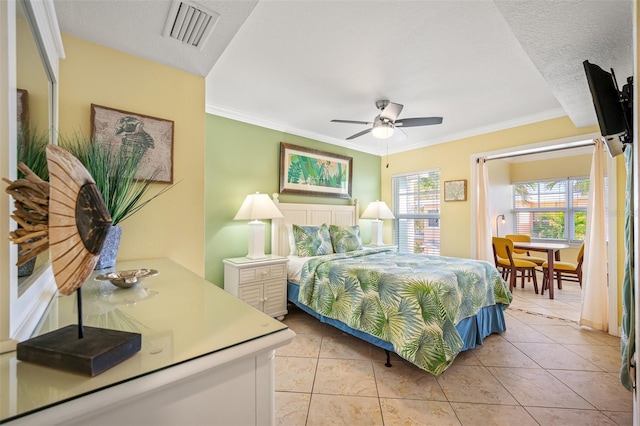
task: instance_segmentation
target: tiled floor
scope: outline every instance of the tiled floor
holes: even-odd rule
[[[619,382],[619,339],[603,333],[580,329],[574,321],[580,304],[579,287],[565,284],[565,289],[556,292],[556,300],[534,294],[528,288],[515,290],[513,306],[506,311],[507,332],[487,338],[482,346],[459,354],[452,366],[438,378],[393,355],[393,368],[385,368],[385,352],[318,321],[292,306],[285,321],[297,335],[292,343],[276,351],[276,420],[279,425],[421,425],[632,425],[632,396]]]
[[[579,320],[581,303],[581,290],[579,284],[574,282],[567,282],[563,281],[563,290],[554,289],[554,300],[549,299],[547,290],[543,295],[535,294],[532,283],[525,282],[525,286],[523,290],[519,281],[517,289],[513,291],[514,299],[511,307],[515,309],[531,313],[536,313],[548,316],[570,320],[576,322]],[[540,273],[538,276],[539,288],[542,281]]]

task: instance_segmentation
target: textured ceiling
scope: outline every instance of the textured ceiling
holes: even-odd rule
[[[110,1],[106,0],[54,0],[63,32],[206,77],[206,108],[208,112],[375,154],[393,153],[568,114],[578,128],[597,124],[581,62],[587,59],[605,69],[614,68],[621,83],[632,73],[632,4],[631,0],[585,1],[311,1],[224,1],[201,0],[195,2],[222,15],[202,51],[161,36],[172,4],[169,0]],[[347,142],[344,138],[367,128],[362,125],[330,123],[331,119],[371,121],[377,114],[375,100],[386,99],[405,105],[400,117],[444,116],[442,125],[406,128],[406,139],[398,133],[388,140],[380,141],[368,135]]]
[[[597,123],[591,97],[587,88],[582,62],[586,60],[599,65],[607,71],[613,68],[620,88],[633,73],[633,51],[632,28],[633,3],[629,1],[558,1],[528,2],[496,1],[497,6],[520,43],[547,82],[553,93],[577,127],[589,126]],[[539,18],[531,19],[532,15]]]
[[[208,10],[218,13],[221,17],[216,23],[214,29],[202,49],[187,45],[163,35],[173,1],[169,0],[53,0],[61,31],[71,35],[193,73],[202,76],[206,76],[256,5],[258,0],[231,1],[227,0],[208,0],[186,1],[186,3],[199,5]]]

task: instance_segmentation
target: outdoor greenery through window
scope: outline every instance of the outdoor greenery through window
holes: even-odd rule
[[[394,214],[397,218],[395,222],[395,241],[400,252],[420,253],[440,255],[440,170],[434,170],[427,171],[393,177],[393,202]]]
[[[589,177],[584,177],[569,178],[517,183],[513,185],[515,228],[515,233],[531,235],[532,239],[542,239],[559,240],[569,242],[581,242],[585,239],[587,208],[589,189]]]

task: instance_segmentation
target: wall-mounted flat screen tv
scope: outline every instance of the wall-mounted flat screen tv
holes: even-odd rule
[[[629,83],[624,87],[622,93],[618,88],[613,70],[608,72],[586,60],[583,64],[601,132],[610,155],[615,156],[623,152],[624,144],[632,142],[632,130],[631,126],[632,108],[631,91],[632,77],[628,79]]]

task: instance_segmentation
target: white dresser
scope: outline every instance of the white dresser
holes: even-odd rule
[[[276,348],[288,344],[295,335],[286,326],[166,258],[118,263],[117,270],[144,268],[157,269],[159,274],[130,289],[119,289],[106,282],[95,282],[92,277],[82,288],[84,325],[137,332],[142,335],[142,349],[131,358],[92,378],[16,360],[15,352],[0,355],[0,421],[13,425],[79,425],[83,424],[102,425],[193,425],[197,424],[226,425],[268,425],[274,423],[274,357]],[[76,295],[55,297],[36,334],[41,334],[76,322]]]
[[[245,257],[224,259],[224,286],[225,290],[247,303],[273,317],[282,320],[287,313],[287,257],[268,255],[263,259],[250,259]]]

